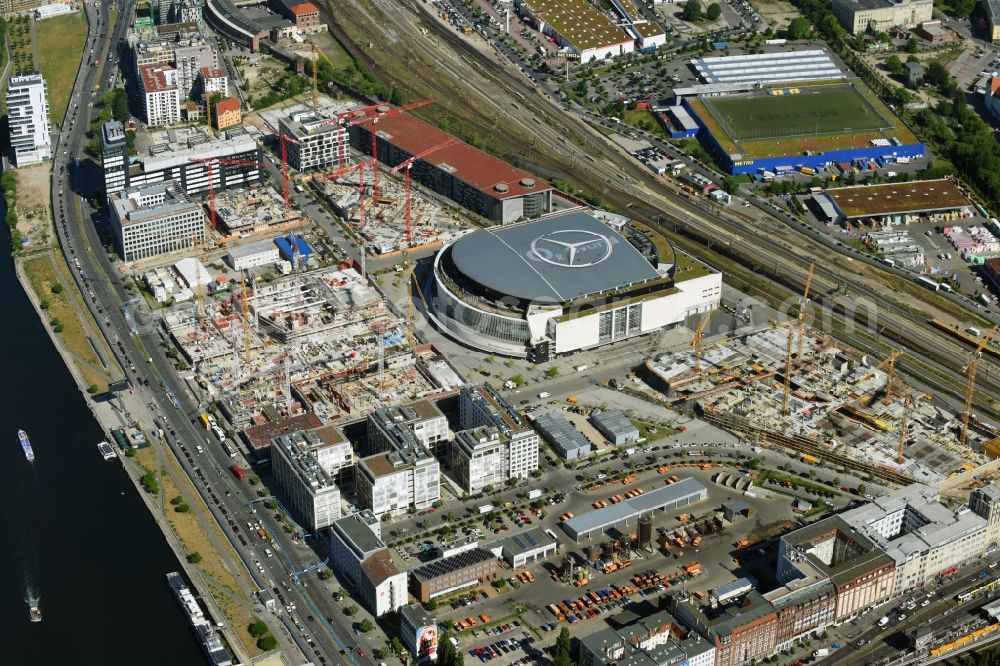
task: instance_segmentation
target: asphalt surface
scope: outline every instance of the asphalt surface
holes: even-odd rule
[[[112,35],[103,39],[97,36],[107,28],[109,3],[99,7],[86,6],[92,29],[72,98],[83,103],[70,109],[61,134],[56,136],[56,158],[53,163],[52,199],[59,239],[71,268],[77,258],[81,267],[72,274],[127,378],[144,402],[157,404],[167,434],[166,440],[259,589],[278,590],[285,603],[295,603],[295,611],[282,611],[277,617],[288,633],[275,632],[283,643],[294,642],[306,657],[324,663],[345,661],[353,664],[372,663],[372,658],[341,650],[357,646],[348,619],[313,574],[302,577],[300,585],[290,580],[291,573],[317,562],[317,553],[292,542],[268,511],[253,512],[248,502],[257,496],[247,484],[238,482],[226,469],[235,462],[245,465],[243,458],[230,459],[219,443],[194,426],[200,407],[192,401],[160,346],[161,336],[155,324],[130,306],[122,306],[131,299],[116,268],[107,258],[94,224],[99,215],[80,196],[102,195],[100,169],[85,159],[75,166],[73,157],[82,156],[93,101],[106,91],[115,65],[108,59],[108,48],[122,43],[127,21],[119,21]],[[254,542],[247,533],[246,523],[260,520],[276,541],[276,557],[265,557],[262,542]],[[119,16],[130,16],[134,1],[118,4]],[[205,453],[189,459],[187,454],[204,440]],[[97,68],[87,64],[90,48],[94,48]],[[130,331],[129,318],[136,322],[137,332]],[[247,545],[240,542],[241,532]]]

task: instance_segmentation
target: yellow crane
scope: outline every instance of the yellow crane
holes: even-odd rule
[[[815,264],[811,263],[809,267],[798,314],[798,325],[797,327],[798,341],[797,357],[800,367],[803,359],[806,311],[806,308],[809,301],[809,295],[813,278]]]
[[[690,343],[694,350],[694,369],[697,373],[701,371],[701,363],[703,348],[703,335],[712,311],[708,309],[703,315],[695,331],[695,333]]]
[[[250,315],[247,290],[245,274],[241,271],[241,285],[242,289],[240,298],[241,302],[241,310],[243,325],[243,364],[249,363],[252,344],[252,336],[250,328]]]
[[[967,443],[969,422],[971,417],[972,404],[975,387],[975,382],[978,366],[978,361],[984,348],[988,345],[990,341],[1000,327],[995,325],[982,339],[979,345],[973,354],[970,360],[963,369],[966,371],[968,379],[962,427],[960,437],[960,444],[964,445]]]
[[[896,378],[895,365],[895,360],[902,356],[902,352],[897,350],[892,350],[885,360],[879,365],[885,365],[885,369],[887,376],[883,399],[883,405],[889,405],[891,394],[894,382]]]

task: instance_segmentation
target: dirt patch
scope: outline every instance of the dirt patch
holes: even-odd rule
[[[748,537],[751,543],[755,543],[774,538],[800,526],[794,521],[785,520],[755,526]]]
[[[776,29],[787,27],[791,20],[800,16],[800,12],[790,3],[785,0],[750,0],[751,5],[763,19],[767,21]]]
[[[45,163],[17,169],[14,173],[18,184],[18,203],[17,207],[18,217],[17,232],[29,241],[24,245],[29,248],[45,247],[53,242],[50,190],[51,164]]]

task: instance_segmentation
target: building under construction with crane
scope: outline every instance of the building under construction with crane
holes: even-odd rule
[[[433,368],[441,357],[430,347],[414,348],[407,338],[405,322],[391,311],[380,295],[353,267],[345,266],[299,273],[265,283],[245,282],[199,308],[173,308],[163,316],[164,327],[194,371],[194,380],[224,405],[227,415],[236,427],[251,427],[308,413],[326,423],[358,418],[385,404],[416,399],[453,389],[441,385]]]
[[[808,462],[883,472],[896,483],[920,482],[935,485],[952,473],[985,463],[989,459],[981,449],[985,443],[975,438],[968,447],[961,444],[962,416],[935,404],[929,396],[908,388],[895,370],[898,351],[881,360],[837,344],[818,331],[792,324],[776,324],[752,334],[703,345],[696,337],[694,349],[664,355],[644,363],[646,382],[683,409],[694,407],[711,422],[738,433],[748,441],[787,448]]]
[[[454,138],[450,135],[404,111],[414,109],[430,102],[426,101],[399,108],[383,105],[361,109],[353,114],[348,126],[352,147],[393,168],[415,158],[406,169],[421,184],[493,222],[504,224],[540,216],[552,210],[553,187],[536,177]]]

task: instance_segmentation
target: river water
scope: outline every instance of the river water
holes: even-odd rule
[[[103,461],[95,445],[105,438],[17,280],[11,258],[0,258],[0,292],[8,325],[0,328],[0,554],[0,626],[4,627],[0,650],[0,664],[201,665],[207,663],[182,611],[165,582],[165,573],[181,569],[164,537],[117,460]],[[40,599],[43,622],[31,624],[25,600],[31,589]],[[20,427],[29,434],[37,459],[27,463],[16,436]],[[1,224],[0,252],[6,254],[9,240],[5,224]],[[0,221],[6,217],[6,206],[0,198]]]

